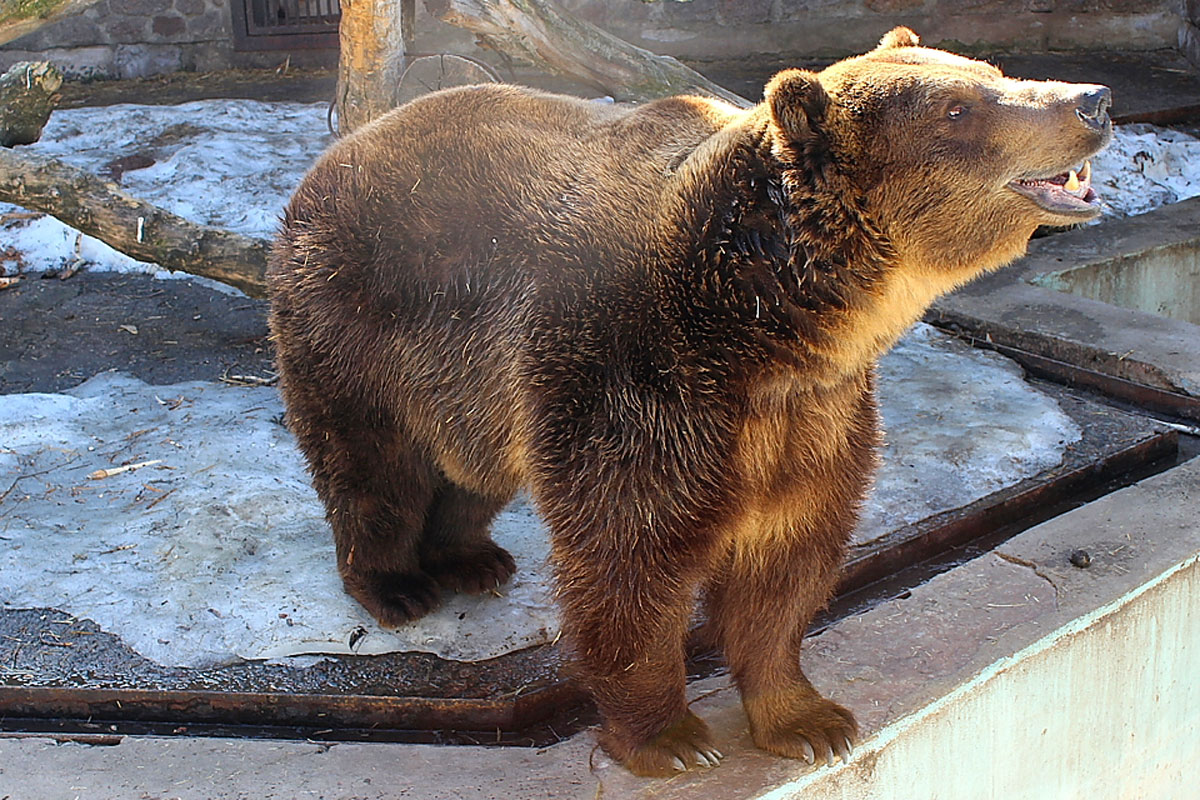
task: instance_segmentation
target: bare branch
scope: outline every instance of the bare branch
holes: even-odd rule
[[[0,149],[0,200],[48,214],[134,258],[158,264],[166,269],[183,271],[230,284],[255,297],[265,296],[265,269],[269,244],[263,240],[192,222],[123,192],[114,184],[59,161],[39,155],[19,153],[11,149]]]

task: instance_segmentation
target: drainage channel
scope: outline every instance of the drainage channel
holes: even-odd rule
[[[72,618],[50,608],[0,614],[0,735],[33,735],[108,745],[125,735],[166,735],[301,738],[319,741],[383,741],[540,746],[552,744],[595,722],[595,715],[581,689],[568,677],[565,649],[554,643],[475,663],[454,662],[419,653],[325,658],[305,667],[260,661],[207,669],[167,668],[145,659],[88,620]],[[837,599],[814,627],[814,632],[880,598],[894,596],[1041,521],[1089,499],[1171,466],[1179,451],[1179,431],[1062,386],[1040,385],[1084,431],[1057,467],[959,509],[903,527],[851,553]],[[723,668],[715,654],[694,651],[689,671],[693,678],[714,674]]]

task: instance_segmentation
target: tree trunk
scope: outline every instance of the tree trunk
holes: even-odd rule
[[[7,147],[28,144],[37,141],[43,128],[59,98],[57,92],[63,82],[61,71],[47,62],[21,62],[16,64],[0,77],[0,146]]]
[[[49,23],[80,12],[89,6],[93,5],[99,0],[41,0],[41,2],[12,3],[6,2],[0,5],[0,45],[26,35]]]
[[[230,284],[255,297],[266,296],[265,271],[268,242],[193,222],[125,193],[116,186],[82,170],[47,157],[0,149],[0,200],[48,214],[134,258]]]
[[[622,101],[645,101],[675,94],[703,94],[717,97],[742,107],[749,107],[752,103],[708,79],[669,56],[662,56],[630,44],[563,10],[552,0],[424,0],[426,9],[433,15],[448,23],[472,31],[488,46],[512,57],[532,62],[537,67],[581,80]]]
[[[350,132],[384,113],[395,105],[396,93],[404,68],[405,45],[403,32],[404,6],[411,6],[411,0],[341,0],[341,20],[339,26],[340,53],[337,95],[338,130],[343,134]]]

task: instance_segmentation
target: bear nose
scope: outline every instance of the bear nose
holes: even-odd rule
[[[1104,86],[1091,86],[1078,97],[1076,114],[1083,122],[1091,127],[1102,128],[1108,124],[1108,110],[1111,104],[1111,90]]]

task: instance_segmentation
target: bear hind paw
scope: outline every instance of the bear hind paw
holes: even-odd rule
[[[421,572],[373,572],[365,574],[351,573],[343,576],[345,590],[354,598],[385,628],[395,628],[423,617],[441,604],[440,586],[432,577]]]

